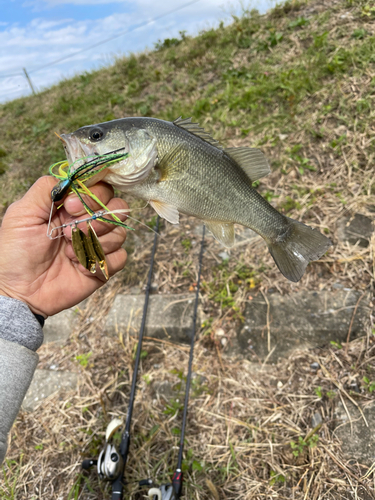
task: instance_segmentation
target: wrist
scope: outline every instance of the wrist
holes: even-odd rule
[[[3,288],[0,287],[0,296],[4,296],[9,298],[12,299],[18,300],[26,304],[30,310],[36,317],[39,323],[40,323],[42,327],[42,321],[44,325],[44,320],[49,317],[45,313],[37,308],[36,308],[25,299],[25,298],[17,296],[8,292]],[[38,316],[43,319],[43,320],[38,318]]]

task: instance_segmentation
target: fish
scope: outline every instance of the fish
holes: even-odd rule
[[[69,164],[83,157],[105,154],[115,150],[129,153],[127,157],[95,175],[87,182],[90,186],[102,179],[124,193],[130,193],[148,202],[160,216],[173,224],[178,224],[180,213],[200,219],[212,233],[214,237],[226,247],[232,247],[235,241],[234,223],[253,229],[264,239],[277,266],[283,275],[292,282],[300,281],[309,262],[319,259],[330,247],[332,241],[317,230],[280,213],[261,196],[252,184],[270,173],[269,164],[265,156],[259,149],[248,147],[225,148],[206,131],[190,118],[179,118],[172,122],[146,117],[127,117],[93,125],[84,126],[69,134],[60,134]]]

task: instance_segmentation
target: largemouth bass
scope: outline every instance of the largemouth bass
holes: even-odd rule
[[[264,199],[252,186],[253,182],[267,175],[270,170],[266,159],[260,150],[248,147],[224,148],[205,131],[189,119],[177,119],[174,123],[152,118],[125,118],[83,127],[72,133],[61,135],[69,163],[87,155],[104,154],[113,151],[129,152],[128,157],[105,170],[90,180],[90,185],[102,179],[122,191],[133,194],[149,202],[159,215],[174,224],[179,223],[179,212],[201,219],[216,238],[226,247],[233,246],[235,237],[234,222],[248,227],[257,232],[264,239],[277,266],[284,276],[294,282],[300,280],[309,262],[320,258],[331,245],[330,240],[316,230],[281,214]]]

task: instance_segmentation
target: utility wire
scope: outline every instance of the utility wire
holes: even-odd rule
[[[62,57],[44,65],[35,68],[27,71],[30,73],[34,73],[41,70],[73,57],[81,53],[99,46],[121,37],[128,33],[135,31],[140,28],[146,26],[155,22],[167,16],[185,8],[189,6],[199,2],[201,0],[193,0],[182,5],[153,18],[150,20],[139,23],[131,28],[128,29],[108,38],[74,52],[75,53],[68,54]],[[24,76],[22,72],[19,73],[0,75],[0,78],[5,78],[17,76]]]

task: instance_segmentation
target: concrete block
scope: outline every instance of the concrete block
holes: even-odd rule
[[[347,459],[352,459],[360,463],[369,467],[375,463],[375,431],[374,427],[375,415],[375,403],[373,402],[361,408],[369,426],[367,427],[364,420],[356,406],[349,401],[345,402],[352,424],[352,431],[348,415],[341,401],[339,401],[335,411],[336,423],[336,429],[335,433],[341,441],[343,451],[346,455]]]
[[[309,348],[327,345],[331,341],[342,342],[346,340],[350,324],[357,301],[361,297],[362,292],[344,289],[332,292],[328,291],[316,292],[299,292],[284,296],[275,293],[267,296],[269,303],[269,326],[271,342],[271,350],[275,348],[268,360],[276,361],[280,358],[287,357],[295,348]],[[261,359],[265,359],[268,354],[267,304],[261,295],[256,295],[246,306],[244,315],[245,321],[238,331],[238,340],[244,354],[251,358],[253,352]],[[351,329],[351,339],[364,334],[369,321],[370,313],[370,294],[366,294],[358,305]]]
[[[47,318],[43,329],[44,335],[44,344],[49,343],[54,343],[58,345],[64,344],[75,327],[80,315],[80,310],[82,307],[82,303],[77,306],[63,311],[53,316]]]
[[[178,342],[190,342],[193,325],[193,312],[194,308],[195,294],[186,294],[184,295],[151,295],[150,298],[146,322],[145,335],[149,337],[169,339]],[[132,336],[138,336],[139,331],[141,324],[145,295],[117,295],[107,318],[105,327],[106,333],[115,334],[122,329],[123,334],[129,331]],[[197,326],[200,327],[200,315],[198,310]]]
[[[64,371],[53,371],[42,369],[36,369],[32,382],[22,404],[23,410],[32,411],[38,406],[40,402],[56,392],[63,390],[74,390],[77,386],[78,377],[76,373]]]
[[[368,247],[374,228],[372,220],[368,217],[358,213],[351,217],[341,217],[337,222],[337,235],[338,239],[344,242],[348,242],[353,245],[358,243],[359,247]]]

